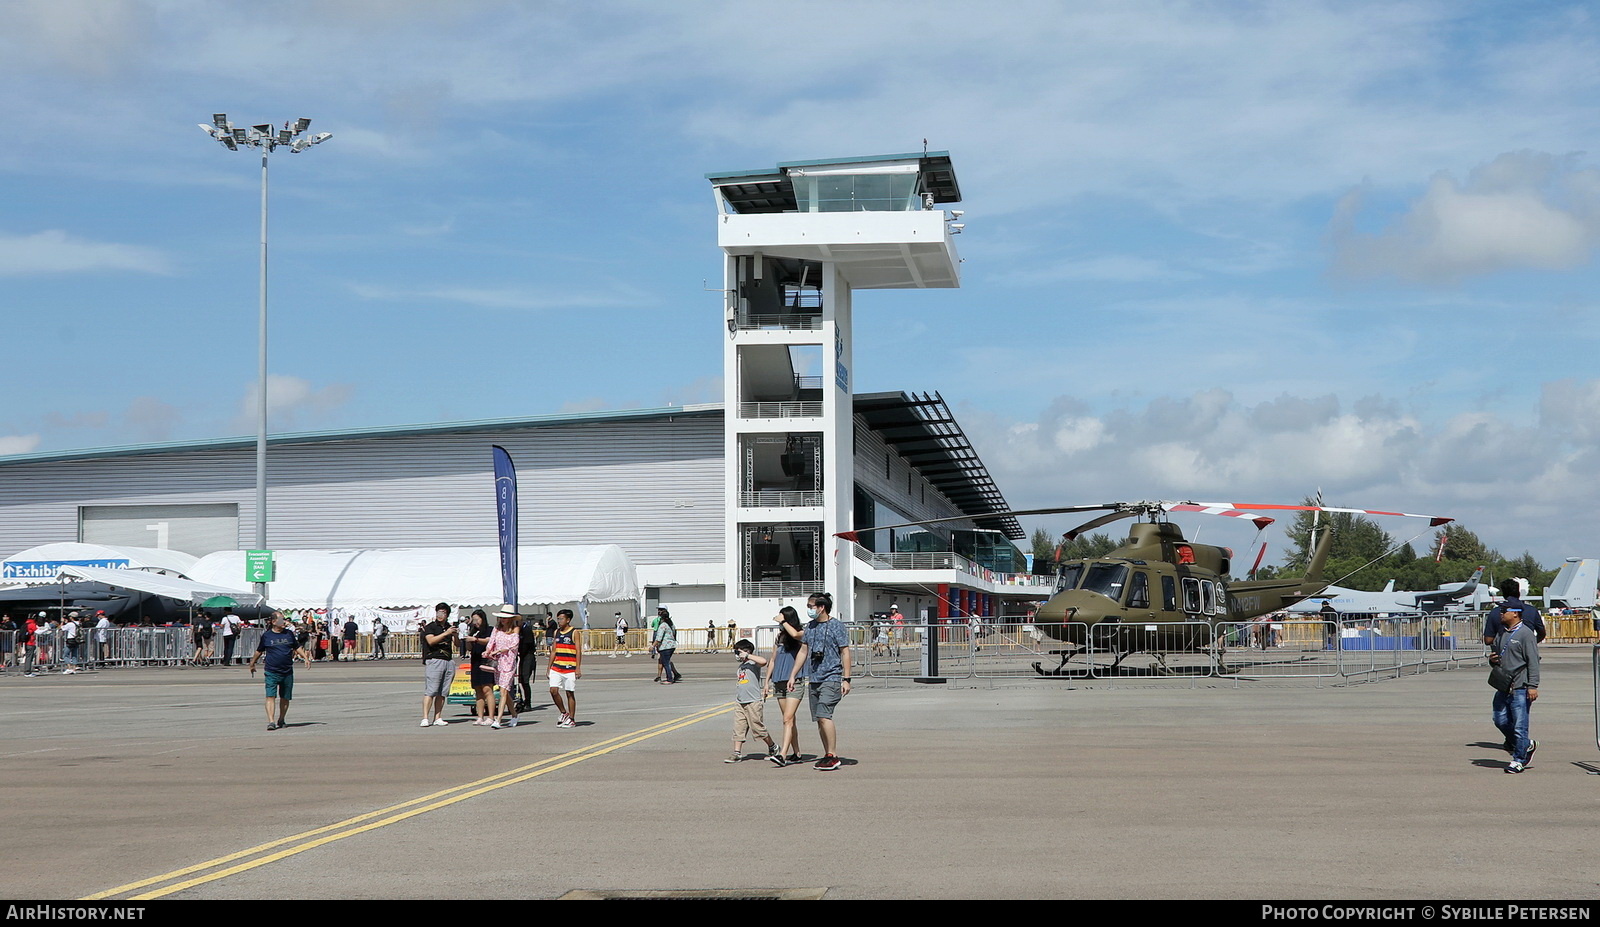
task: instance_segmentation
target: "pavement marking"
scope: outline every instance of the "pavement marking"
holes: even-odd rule
[[[494,775],[360,815],[330,825],[280,839],[180,869],[85,896],[82,901],[105,899],[221,866],[282,847],[287,848],[230,867],[133,896],[130,900],[151,900],[258,867],[342,839],[436,810],[511,785],[516,784],[715,717],[732,709],[732,702],[723,704]]]

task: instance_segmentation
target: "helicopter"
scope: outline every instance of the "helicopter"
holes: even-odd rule
[[[1098,652],[1114,654],[1113,673],[1132,653],[1149,653],[1165,671],[1167,654],[1209,652],[1220,668],[1224,642],[1215,634],[1218,623],[1244,621],[1273,612],[1320,593],[1329,585],[1321,576],[1331,550],[1332,532],[1326,530],[1313,552],[1305,576],[1296,578],[1230,581],[1233,554],[1230,548],[1191,542],[1166,516],[1175,512],[1207,514],[1250,519],[1260,531],[1275,521],[1262,511],[1303,511],[1428,518],[1431,528],[1451,522],[1453,518],[1396,512],[1307,505],[1145,501],[1105,503],[1008,512],[1016,516],[1102,511],[1106,512],[1062,535],[1064,543],[1119,519],[1139,517],[1122,545],[1101,557],[1062,561],[1058,553],[1053,593],[1032,619],[1036,629],[1067,646],[1050,652],[1061,657],[1060,665],[1050,670],[1036,662],[1033,669],[1042,676],[1068,676],[1067,663],[1074,657]],[[958,516],[875,528],[894,528],[954,521]],[[838,533],[841,538],[856,540],[857,531]]]

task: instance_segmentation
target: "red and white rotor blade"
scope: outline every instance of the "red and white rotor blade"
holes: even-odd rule
[[[1258,515],[1246,509],[1228,504],[1200,503],[1186,503],[1163,503],[1162,508],[1168,512],[1192,512],[1250,519],[1258,529],[1263,529],[1275,521],[1272,517]]]
[[[1214,502],[1203,503],[1181,503],[1168,507],[1168,511],[1201,511],[1211,514],[1234,514],[1233,510],[1262,511],[1305,511],[1419,518],[1430,519],[1430,528],[1453,522],[1454,518],[1422,514],[1325,506]]]

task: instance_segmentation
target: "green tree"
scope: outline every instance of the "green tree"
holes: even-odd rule
[[[1364,562],[1383,557],[1393,545],[1393,540],[1378,524],[1365,516],[1353,513],[1300,512],[1286,532],[1290,546],[1284,562],[1288,570],[1304,573],[1312,554],[1312,534],[1315,529],[1317,543],[1321,542],[1324,532],[1331,529],[1333,533],[1329,575],[1332,575],[1332,562],[1358,559]],[[1314,499],[1307,497],[1301,504],[1314,505]]]
[[[1120,540],[1114,539],[1104,533],[1097,532],[1085,537],[1081,536],[1075,540],[1064,542],[1062,546],[1062,560],[1090,559],[1104,556],[1121,545]]]
[[[1457,523],[1453,523],[1435,532],[1432,550],[1437,551],[1441,538],[1448,538],[1443,550],[1443,559],[1455,561],[1470,561],[1476,564],[1490,565],[1503,559],[1498,552],[1488,547],[1475,532]]]
[[[1036,565],[1044,562],[1053,561],[1055,554],[1055,540],[1045,529],[1039,528],[1031,535],[1031,549]]]

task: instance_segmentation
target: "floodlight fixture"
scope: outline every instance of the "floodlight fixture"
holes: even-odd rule
[[[308,128],[311,122],[311,118],[301,117],[295,121],[293,131],[297,134],[303,132]]]
[[[217,136],[217,129],[214,125],[200,124],[197,126],[214,138]]]
[[[271,124],[260,124],[252,127],[255,132],[265,136],[270,136],[274,130]]]
[[[220,139],[224,145],[226,147],[230,150],[238,150],[237,144],[231,135],[221,135]]]
[[[213,114],[213,124],[219,128],[225,129],[228,127],[227,114],[219,113],[217,114]]]
[[[277,134],[277,142],[280,144],[288,144],[291,142],[293,134],[288,128],[279,130]]]
[[[234,127],[232,130],[232,136],[236,142],[247,143],[249,140],[249,130],[243,127]]]
[[[333,133],[324,132],[316,135],[313,139],[313,144],[319,144],[331,138]]]

